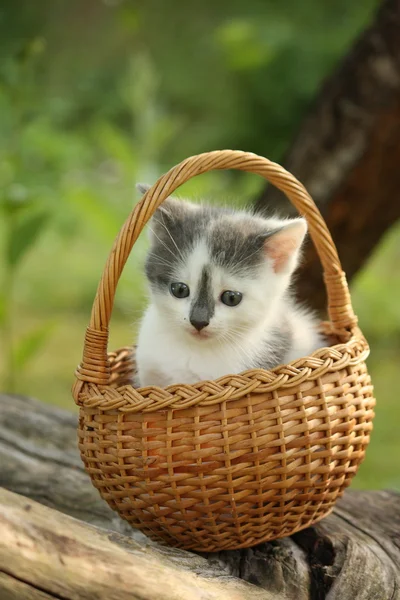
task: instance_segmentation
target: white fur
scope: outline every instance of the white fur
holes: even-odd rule
[[[215,313],[206,329],[208,338],[195,337],[189,319],[190,302],[196,291],[203,267],[210,264],[210,259],[205,241],[200,241],[187,258],[178,263],[174,275],[177,281],[185,282],[191,290],[191,297],[178,299],[169,294],[151,291],[150,304],[141,323],[137,346],[137,363],[140,386],[156,385],[162,387],[175,383],[192,383],[203,380],[214,380],[224,375],[239,373],[247,368],[265,351],[265,341],[270,330],[285,318],[293,327],[293,343],[283,362],[286,363],[309,354],[323,345],[314,317],[305,310],[298,307],[288,298],[287,292],[293,270],[297,265],[300,245],[306,232],[304,220],[295,220],[293,250],[283,268],[275,272],[273,260],[266,257],[265,264],[257,278],[231,275],[225,270],[214,265],[212,269],[213,294],[216,301]],[[223,304],[219,299],[223,290],[237,290],[243,292],[243,300],[238,306],[230,307]],[[271,224],[282,226],[282,221],[273,220]]]

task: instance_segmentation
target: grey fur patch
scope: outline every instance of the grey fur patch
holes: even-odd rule
[[[190,322],[202,322],[209,323],[215,311],[215,303],[212,292],[210,267],[204,267],[200,279],[197,296],[193,302],[190,311]]]
[[[169,197],[156,211],[150,223],[152,234],[152,244],[146,262],[146,274],[151,284],[161,290],[170,283],[179,263],[183,262],[200,239],[204,239],[208,247],[212,263],[237,274],[257,273],[257,269],[265,259],[263,246],[266,239],[277,232],[277,228],[266,232],[264,223],[243,212],[238,219],[236,211],[223,208],[204,206],[195,206]],[[146,191],[150,186],[139,184],[140,191]]]
[[[248,221],[245,216],[242,220],[234,222],[222,219],[216,223],[210,232],[208,242],[211,251],[211,255],[217,265],[230,271],[238,274],[256,270],[265,260],[265,254],[263,250],[265,240],[276,232],[276,230],[267,231],[259,229],[256,220],[252,224],[252,228],[248,228]]]
[[[201,236],[204,230],[198,226],[198,221],[195,217],[194,211],[175,199],[167,199],[154,215],[150,222],[150,228],[152,232],[152,244],[147,257],[145,268],[146,274],[151,284],[159,288],[163,288],[167,282],[171,282],[178,265],[183,262]]]

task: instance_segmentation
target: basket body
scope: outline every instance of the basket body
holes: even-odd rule
[[[324,349],[307,358],[269,372],[257,370],[209,383],[178,387],[160,397],[159,390],[148,388],[140,393],[127,383],[134,370],[133,351],[126,349],[110,355],[113,382],[107,386],[92,386],[80,411],[79,444],[82,459],[94,485],[113,510],[151,538],[182,548],[203,551],[244,548],[265,541],[289,535],[316,522],[330,512],[335,502],[349,484],[364,456],[371,429],[375,400],[364,360],[369,348],[361,337],[343,344]]]

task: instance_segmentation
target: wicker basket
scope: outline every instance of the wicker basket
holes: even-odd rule
[[[135,207],[116,239],[99,285],[84,343],[83,361],[77,370],[73,392],[76,403],[80,406],[79,445],[82,458],[94,485],[108,504],[133,526],[153,538],[174,546],[202,551],[243,548],[291,534],[314,523],[328,514],[355,474],[364,456],[371,432],[375,401],[365,362],[369,350],[352,309],[348,288],[335,247],[323,218],[303,186],[282,167],[254,154],[227,150],[207,153],[189,158],[160,178]],[[134,350],[129,347],[107,354],[108,329],[116,286],[128,256],[141,231],[156,209],[177,187],[196,175],[215,169],[237,169],[259,174],[283,191],[308,222],[309,230],[323,266],[328,299],[329,322],[324,327],[333,337],[335,345],[320,349],[309,356],[268,371],[259,369],[191,385],[176,384],[163,389],[155,387],[135,389],[130,383],[135,370]]]

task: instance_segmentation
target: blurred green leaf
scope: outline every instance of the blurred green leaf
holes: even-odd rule
[[[131,6],[126,5],[122,6],[117,16],[120,22],[122,27],[126,28],[130,32],[136,32],[140,25],[140,17],[137,9]]]
[[[96,140],[102,149],[107,153],[109,157],[115,159],[126,171],[126,173],[132,173],[134,166],[134,146],[132,140],[119,128],[114,127],[109,123],[103,122],[96,127],[95,132]]]
[[[46,47],[46,40],[41,37],[34,37],[34,38],[27,40],[22,46],[16,56],[17,61],[22,64],[26,64],[30,60],[38,56],[44,52]]]
[[[111,205],[103,203],[101,197],[93,193],[93,190],[89,188],[76,188],[70,189],[65,200],[76,209],[76,213],[84,224],[84,230],[96,230],[102,235],[103,239],[112,242],[121,226],[122,221],[119,217],[119,212]]]
[[[14,227],[9,240],[7,251],[7,257],[8,263],[11,267],[15,268],[23,257],[33,245],[47,224],[49,217],[49,213],[39,213],[28,216]]]
[[[48,321],[23,336],[18,342],[14,350],[14,364],[16,369],[23,369],[31,359],[35,357],[45,344],[53,330],[55,325],[54,320]]]
[[[240,20],[231,20],[219,27],[216,32],[216,40],[223,48],[227,64],[232,70],[239,70],[256,69],[261,67],[273,58],[275,54],[274,48],[269,44],[263,43],[258,33],[258,27],[255,22],[242,19]]]

